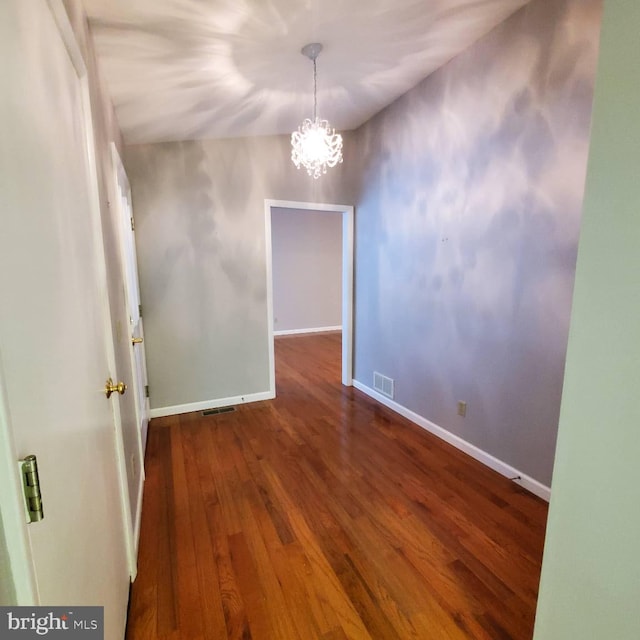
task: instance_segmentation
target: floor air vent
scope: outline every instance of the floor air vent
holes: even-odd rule
[[[226,413],[233,412],[237,409],[231,405],[227,407],[216,408],[207,410],[202,412],[202,416],[208,416],[221,414]]]
[[[374,389],[380,393],[392,399],[393,399],[394,395],[394,380],[377,372],[374,372],[373,381]]]

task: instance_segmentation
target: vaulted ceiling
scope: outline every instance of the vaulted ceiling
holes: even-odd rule
[[[529,0],[83,0],[95,39],[98,56],[126,143],[132,143],[290,133],[313,109],[313,65],[299,50],[308,42],[321,42],[324,48],[318,59],[318,112],[340,131],[357,127],[522,7]]]

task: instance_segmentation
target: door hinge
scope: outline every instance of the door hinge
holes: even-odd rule
[[[145,385],[144,392],[145,390],[145,397],[148,398],[150,397],[149,386],[150,385]]]
[[[37,460],[35,455],[30,455],[20,461],[20,468],[22,477],[27,521],[29,523],[37,522],[43,519],[44,516],[39,476],[37,465]]]
[[[139,317],[142,317],[142,305],[140,304],[139,303],[138,308]]]
[[[133,217],[130,218],[131,226],[131,230],[134,231],[135,231],[135,222]]]

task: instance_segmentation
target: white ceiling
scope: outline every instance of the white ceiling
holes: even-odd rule
[[[313,64],[299,52],[309,42],[320,42],[325,46],[318,59],[318,113],[339,130],[352,130],[473,43],[529,0],[83,0],[95,39],[98,55],[126,143],[133,143],[291,133],[312,111]]]

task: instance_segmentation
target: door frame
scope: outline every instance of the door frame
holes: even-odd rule
[[[0,352],[0,486],[7,488],[0,493],[0,524],[4,529],[4,535],[9,564],[8,568],[10,575],[0,576],[9,583],[10,590],[15,594],[16,605],[38,605],[40,601],[34,565],[32,559],[22,487],[14,439],[2,361],[2,355]]]
[[[0,481],[10,490],[0,492],[0,510],[12,575],[13,588],[18,605],[40,605],[40,599],[26,520],[22,481],[19,475],[18,460],[13,434],[9,401],[3,368],[0,361]],[[116,365],[115,347],[112,341],[112,325],[107,283],[107,271],[99,193],[94,129],[87,67],[62,0],[40,0],[48,6],[78,78],[82,106],[88,192],[90,204],[89,209],[97,253],[95,257],[98,280],[96,284],[101,290],[106,359],[109,373],[114,380],[118,380]],[[136,577],[137,564],[129,500],[119,401],[111,402],[114,428],[114,442],[121,508],[123,535],[131,581]]]
[[[271,220],[273,208],[281,208],[295,210],[336,212],[342,214],[342,375],[342,384],[346,386],[353,386],[353,304],[354,282],[354,206],[347,205],[265,199],[264,204],[265,214],[267,292],[267,304],[269,347],[270,389],[275,395],[275,357],[273,307],[273,282],[272,237]]]

